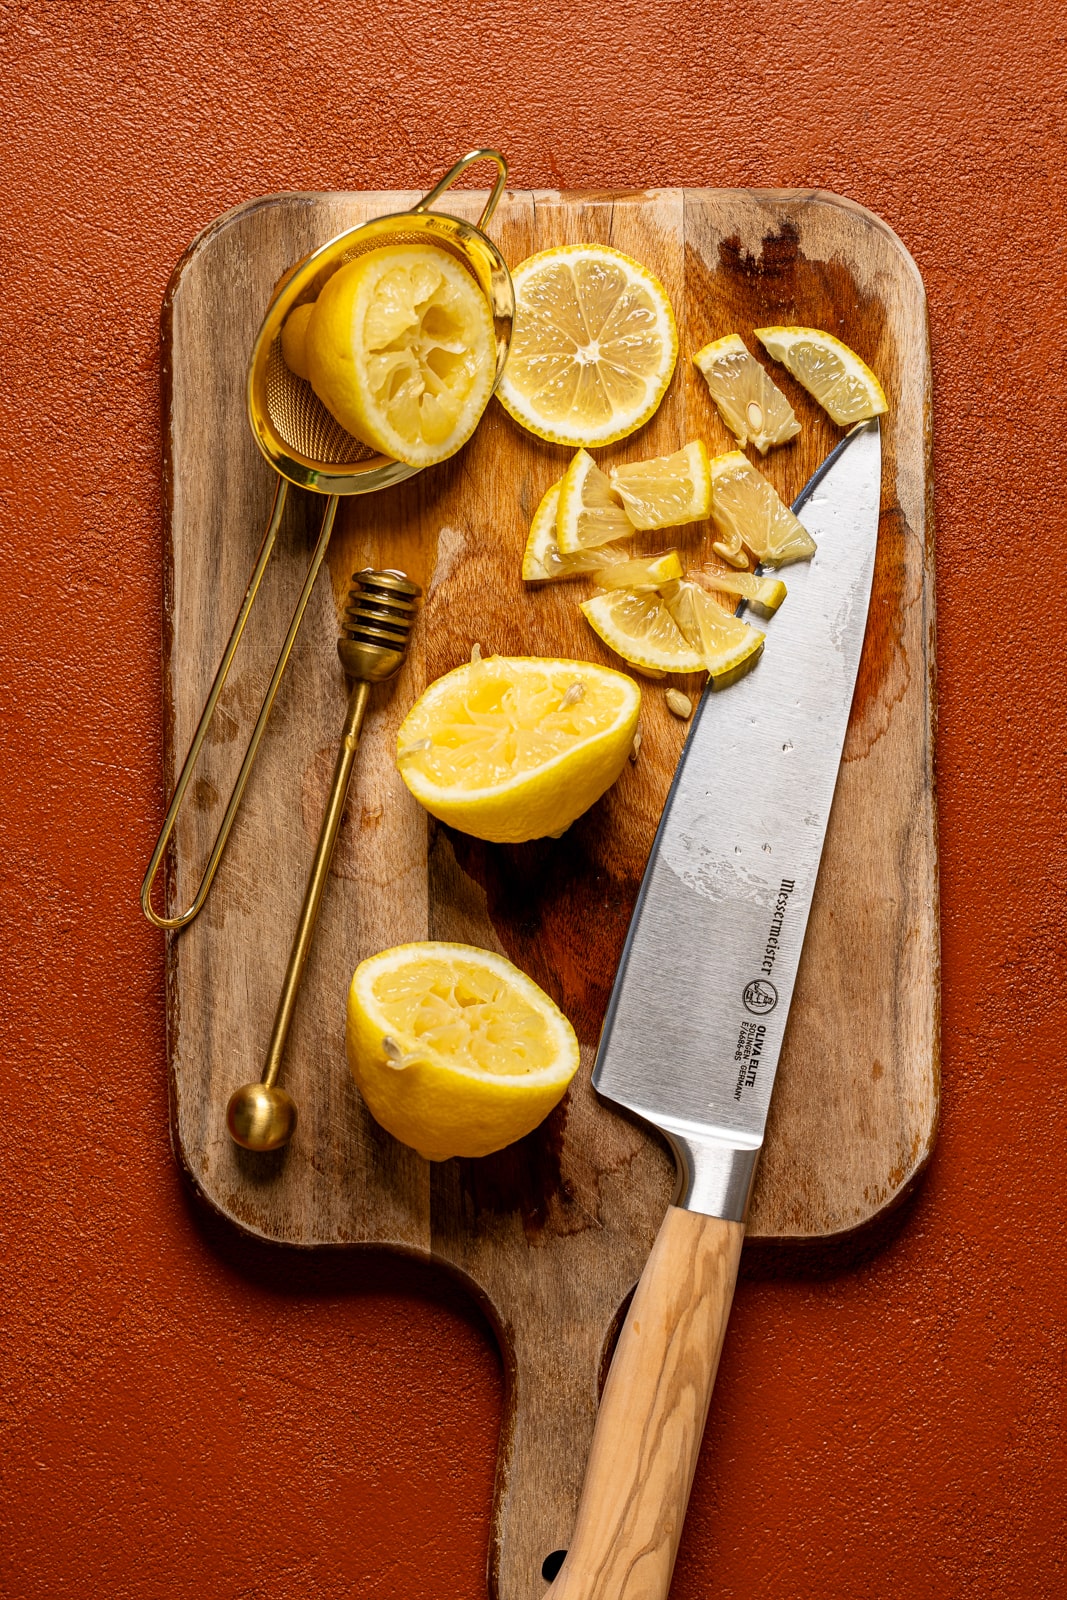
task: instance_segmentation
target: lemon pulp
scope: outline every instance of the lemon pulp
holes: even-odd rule
[[[809,558],[816,549],[814,541],[792,511],[780,498],[770,482],[747,459],[741,451],[734,451],[715,458],[711,464],[713,490],[711,516],[718,538],[713,548],[725,559],[739,566],[738,553],[743,544],[758,561],[774,565]]]
[[[621,589],[597,595],[581,603],[580,609],[594,630],[608,646],[630,664],[647,675],[660,676],[667,672],[687,673],[701,671],[704,667],[703,657],[685,638],[659,593],[641,594]]]
[[[802,430],[788,401],[747,348],[739,335],[733,334],[712,342],[696,353],[692,359],[705,378],[721,418],[742,449],[750,441],[762,454],[796,436]]]
[[[426,466],[453,454],[472,433],[490,397],[495,375],[495,340],[491,310],[479,285],[452,256],[432,246],[392,245],[369,251],[338,269],[323,287],[306,326],[305,361],[311,385],[328,410],[353,436],[381,453],[413,466]]]
[[[839,339],[821,330],[802,327],[770,327],[754,330],[771,357],[785,365],[792,375],[825,409],[835,423],[847,426],[886,412],[888,408],[886,396],[876,376],[860,357]]]
[[[347,1046],[351,1070],[372,1115],[393,1135],[431,1160],[487,1155],[524,1136],[539,1124],[564,1094],[580,1061],[574,1030],[547,994],[505,957],[466,945],[424,941],[385,951],[361,963],[353,976],[348,997]]]
[[[677,357],[677,331],[668,296],[659,281],[635,260],[610,247],[588,244],[552,248],[523,261],[512,273],[516,297],[516,321],[508,361],[498,392],[502,404],[517,421],[542,438],[573,446],[606,444],[628,435],[650,418],[665,393]]]
[[[620,498],[633,527],[645,530],[680,525],[708,517],[711,504],[712,486],[708,452],[702,441],[696,440],[669,456],[612,467],[609,473],[610,486]]]
[[[560,553],[557,535],[558,512],[562,480],[547,490],[535,513],[523,555],[522,576],[528,582],[540,582],[577,576],[597,569],[613,561],[621,561],[625,557],[608,545],[592,549],[581,548],[566,555]]]
[[[398,732],[398,763],[402,779],[418,801],[434,816],[464,832],[496,843],[515,843],[561,833],[613,784],[625,766],[640,709],[640,691],[629,677],[592,663],[551,659],[492,657],[462,665],[430,685],[408,713]]]

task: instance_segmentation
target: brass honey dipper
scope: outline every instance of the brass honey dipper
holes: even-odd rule
[[[330,791],[281,990],[261,1081],[242,1086],[231,1095],[227,1108],[227,1127],[236,1143],[249,1150],[269,1151],[286,1143],[294,1130],[297,1112],[292,1098],[276,1084],[347,798],[364,715],[372,686],[393,676],[403,661],[421,589],[401,572],[365,569],[354,575],[337,650],[351,685]]]

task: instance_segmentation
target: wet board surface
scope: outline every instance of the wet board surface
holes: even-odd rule
[[[390,490],[341,501],[334,536],[219,875],[201,918],[168,943],[168,1037],[174,1150],[197,1192],[216,1210],[255,1235],[302,1246],[383,1246],[444,1262],[469,1280],[498,1332],[509,1379],[489,1568],[498,1600],[534,1600],[546,1590],[540,1563],[569,1537],[593,1426],[601,1368],[623,1301],[639,1275],[672,1192],[673,1168],[660,1138],[599,1103],[588,1085],[598,1034],[636,892],[687,726],[666,711],[664,685],[642,680],[641,752],[611,792],[559,840],[495,848],[433,824],[409,796],[394,768],[395,728],[423,686],[472,652],[577,656],[619,666],[576,609],[586,581],[526,589],[519,565],[532,511],[572,454],[527,435],[493,401],[474,438],[457,457]],[[930,373],[925,300],[917,269],[890,230],[865,210],[820,192],[666,190],[631,194],[506,193],[489,229],[511,264],[556,243],[608,242],[650,266],[667,288],[679,323],[680,357],[668,394],[650,424],[600,459],[645,459],[702,436],[713,455],[734,447],[689,356],[714,338],[769,323],[806,323],[838,334],[876,369],[888,393],[876,586],[844,757],[748,1228],[747,1253],[862,1237],[914,1186],[931,1148],[937,1124],[939,1003],[936,826],[933,779],[933,540],[930,475]],[[165,465],[168,513],[163,660],[168,792],[188,744],[247,582],[278,481],[253,444],[243,400],[248,356],[275,282],[309,250],[363,219],[411,206],[417,194],[288,194],[247,204],[208,227],[177,266],[164,307]],[[363,1108],[344,1062],[345,994],[355,964],[380,948],[425,938],[459,940],[505,953],[555,997],[579,1032],[584,1064],[568,1098],[539,1131],[494,1158],[429,1165],[380,1130]],[[427,601],[402,674],[374,696],[282,1077],[301,1121],[289,1149],[264,1157],[237,1150],[225,1132],[224,1105],[235,1086],[258,1078],[332,768],[346,691],[335,647],[350,573],[366,565],[401,567],[424,586]],[[167,869],[168,907],[191,901],[304,573],[324,502],[293,491],[275,558],[226,687]],[[842,434],[781,368],[767,363],[804,424],[799,439],[756,462],[789,502]],[[711,530],[702,523],[643,537],[638,546],[708,559]],[[475,220],[484,196],[452,194],[452,212]],[[668,679],[694,694],[699,680]]]

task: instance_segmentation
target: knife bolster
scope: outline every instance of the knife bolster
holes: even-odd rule
[[[687,1211],[743,1223],[747,1216],[761,1144],[745,1145],[741,1143],[743,1135],[733,1135],[735,1142],[728,1143],[703,1133],[667,1127],[662,1122],[658,1124],[670,1145],[676,1160],[677,1178],[673,1205]]]

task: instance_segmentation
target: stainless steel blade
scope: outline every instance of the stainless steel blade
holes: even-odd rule
[[[853,429],[810,480],[793,507],[819,546],[813,560],[787,568],[788,598],[767,626],[764,653],[756,668],[722,695],[704,694],[675,776],[636,905],[604,1026],[592,1082],[601,1094],[655,1124],[669,1138],[679,1163],[679,1205],[725,1218],[743,1221],[763,1134],[832,802],[865,630],[876,550],[881,478],[881,433],[877,419]]]

